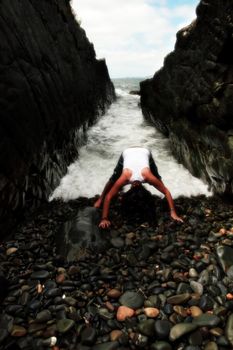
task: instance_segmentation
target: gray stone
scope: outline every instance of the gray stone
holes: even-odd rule
[[[190,334],[188,339],[189,339],[190,346],[191,345],[201,345],[203,342],[203,338],[201,333],[200,330],[197,330],[195,331]]]
[[[190,285],[193,291],[198,294],[201,295],[203,294],[203,285],[201,283],[194,281],[190,281]]]
[[[124,240],[120,237],[114,237],[116,238],[112,238],[110,241],[113,247],[118,248],[122,248],[124,245]]]
[[[174,341],[178,339],[184,335],[193,331],[197,328],[197,325],[192,323],[179,323],[172,327],[169,337],[171,341]]]
[[[229,347],[230,345],[229,341],[228,340],[225,336],[221,336],[219,337],[218,337],[216,342],[217,342],[218,345],[225,347]]]
[[[46,297],[51,298],[53,298],[61,295],[62,294],[62,290],[59,288],[50,288],[52,289],[48,289],[45,293]]]
[[[200,299],[199,303],[199,307],[204,311],[212,310],[214,302],[212,298],[211,298],[207,295],[203,295]]]
[[[233,346],[233,314],[232,314],[228,317],[225,329],[225,333],[228,340],[231,345]]]
[[[44,310],[40,312],[39,312],[36,317],[36,322],[41,323],[46,322],[52,319],[52,316],[50,311],[48,310]]]
[[[200,274],[198,281],[198,282],[202,284],[203,286],[208,285],[210,277],[209,275],[209,271],[207,270],[203,270]]]
[[[127,306],[134,309],[137,309],[143,306],[144,302],[144,296],[140,293],[131,291],[127,291],[120,297],[119,301],[121,304],[122,305]]]
[[[110,312],[105,308],[101,307],[102,308],[99,308],[98,312],[101,318],[105,320],[109,320],[114,318],[114,314]]]
[[[49,273],[49,272],[45,270],[40,270],[42,271],[34,271],[31,275],[31,279],[41,280],[46,279],[48,278],[50,274]]]
[[[116,341],[112,342],[108,342],[100,344],[96,344],[94,347],[95,350],[117,350],[119,347],[119,343]]]
[[[65,297],[64,300],[64,301],[67,305],[75,307],[77,303],[77,300],[75,298],[68,296],[69,297]]]
[[[28,332],[29,334],[33,334],[34,333],[42,330],[46,328],[46,324],[38,323],[31,323],[28,328]]]
[[[157,295],[152,295],[144,302],[147,303],[145,302],[149,303],[145,306],[152,307],[158,307],[159,303],[159,300]]]
[[[5,330],[10,333],[13,327],[14,320],[12,316],[2,313],[1,315],[0,313],[0,330],[2,331]],[[1,335],[1,332],[0,333]]]
[[[231,247],[227,246],[218,246],[217,249],[217,254],[221,265],[224,271],[227,272],[227,271],[233,264],[233,250]]]
[[[167,342],[163,341],[157,341],[151,345],[150,349],[153,350],[172,350],[172,346]]]
[[[190,294],[188,293],[182,293],[184,294],[180,294],[172,296],[167,298],[167,303],[174,305],[181,304],[185,303],[186,302],[190,299]]]
[[[87,327],[82,331],[81,336],[81,340],[82,344],[87,345],[93,345],[95,343],[97,336],[96,330],[92,327]]]
[[[155,333],[155,328],[154,330],[155,322],[155,321],[151,319],[149,319],[143,321],[138,324],[138,328],[139,332],[146,336],[153,336]]]
[[[227,271],[227,275],[233,282],[233,264],[232,267],[231,265]]]
[[[172,327],[172,323],[167,320],[156,320],[155,323],[155,329],[156,339],[161,340],[167,339],[169,335],[170,331]]]
[[[203,327],[201,326],[213,327],[217,326],[220,322],[221,321],[219,317],[211,314],[201,314],[200,316],[194,317],[192,323],[198,326]]]
[[[75,324],[75,322],[74,321],[70,319],[64,319],[66,318],[62,319],[61,319],[57,321],[57,328],[58,332],[63,333],[65,333],[69,331]]]
[[[192,290],[189,284],[182,282],[180,282],[177,289],[177,294],[192,293]]]

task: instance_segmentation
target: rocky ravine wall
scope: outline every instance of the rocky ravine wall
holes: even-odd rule
[[[84,31],[74,19],[69,2],[65,0],[17,0],[13,1],[3,0],[0,3],[0,108],[1,112],[0,129],[0,230],[2,236],[22,213],[22,208],[35,206],[48,196],[66,170],[67,165],[77,156],[77,145],[85,130],[114,98],[114,89],[109,77],[107,68],[104,60],[96,60],[93,46],[88,40]]]
[[[173,153],[193,174],[206,180],[215,192],[233,194],[233,18],[233,2],[229,0],[202,0],[197,8],[197,19],[177,33],[177,40],[174,51],[165,58],[164,67],[154,75],[153,79],[147,80],[141,83],[141,103],[144,116],[153,122],[156,127],[170,138]]]

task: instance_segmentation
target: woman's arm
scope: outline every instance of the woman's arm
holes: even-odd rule
[[[146,181],[153,186],[162,193],[164,194],[167,200],[170,210],[170,215],[174,220],[182,222],[184,221],[176,214],[174,202],[170,192],[165,186],[162,181],[161,181],[154,176],[149,170],[148,172],[146,172],[144,176]]]
[[[106,184],[101,195],[98,199],[94,204],[95,209],[96,208],[100,208],[103,201],[105,197],[106,193],[108,193],[110,191],[114,184],[115,183],[110,180],[112,179],[109,179],[109,180]]]
[[[110,225],[111,224],[108,218],[109,213],[109,209],[111,200],[128,181],[127,177],[123,174],[120,177],[114,184],[110,190],[106,195],[104,200],[102,216],[101,223],[100,221],[99,227],[104,228],[108,228]]]
[[[100,208],[101,205],[105,197],[106,193],[107,193],[110,191],[114,184],[120,177],[122,173],[123,169],[123,155],[121,154],[115,167],[113,173],[106,184],[101,195],[98,200],[94,203],[94,207],[99,208]]]

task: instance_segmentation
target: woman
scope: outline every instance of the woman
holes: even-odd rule
[[[171,218],[177,221],[184,222],[176,213],[172,197],[168,189],[164,185],[158,172],[151,153],[148,149],[141,147],[131,147],[124,150],[112,175],[105,187],[100,197],[96,202],[94,206],[98,208],[103,204],[102,218],[99,227],[104,228],[104,229],[109,227],[111,223],[108,217],[111,199],[118,193],[123,186],[130,184],[134,187],[139,186],[143,183],[147,183],[153,186],[158,190],[165,195],[170,209]]]

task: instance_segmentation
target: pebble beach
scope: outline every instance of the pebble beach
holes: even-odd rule
[[[2,278],[1,282],[0,331],[0,349],[45,349],[60,350],[64,349],[87,350],[140,349],[163,350],[224,350],[233,348],[233,206],[217,197],[206,197],[202,195],[190,198],[180,197],[175,200],[177,210],[184,220],[184,224],[171,221],[164,200],[153,195],[155,222],[145,218],[122,216],[120,197],[113,203],[110,214],[112,222],[111,229],[101,232],[109,247],[102,252],[91,249],[81,249],[75,260],[68,262],[65,256],[58,254],[55,244],[55,237],[65,221],[72,219],[80,208],[93,205],[95,199],[80,198],[66,203],[58,201],[48,203],[35,213],[28,215],[9,240],[1,243],[0,254]]]

